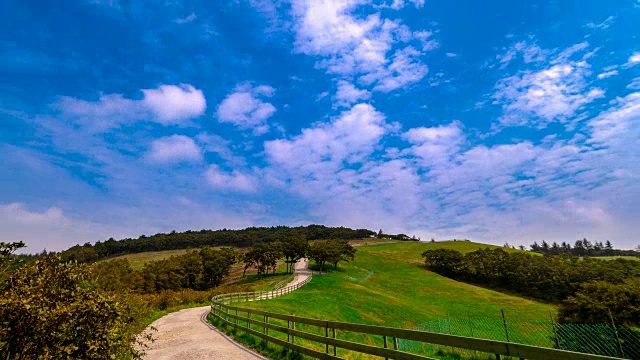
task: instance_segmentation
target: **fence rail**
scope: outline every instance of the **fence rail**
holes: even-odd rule
[[[319,359],[342,359],[338,356],[338,349],[345,349],[359,353],[383,357],[387,359],[412,360],[433,359],[422,354],[409,352],[399,346],[399,342],[406,341],[418,342],[422,344],[438,345],[495,355],[497,359],[504,356],[533,360],[548,360],[552,359],[563,360],[603,360],[620,358],[581,353],[523,344],[424,331],[314,319],[228,305],[234,302],[263,300],[290,293],[308,283],[312,278],[311,276],[298,284],[275,290],[225,294],[215,296],[212,300],[211,314],[223,323],[288,349]],[[370,341],[366,344],[358,342],[348,341],[337,337],[338,330],[362,335],[369,340],[377,340],[380,346],[372,345]],[[297,337],[317,344],[313,347],[324,348],[325,352],[295,343]],[[315,328],[315,333],[295,329],[297,324]],[[269,335],[269,330],[275,331],[282,336],[286,335],[286,341],[275,336]],[[273,319],[287,322],[287,328],[280,324],[273,323]]]

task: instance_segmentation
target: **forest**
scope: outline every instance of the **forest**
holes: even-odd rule
[[[534,242],[530,247],[531,251],[543,254],[558,255],[591,256],[589,257],[610,256],[631,256],[640,257],[640,252],[633,250],[629,250],[615,249],[612,244],[608,239],[605,243],[601,242],[591,242],[585,238],[581,240],[576,240],[572,246],[570,243],[564,242],[560,243],[554,242],[550,244],[543,240],[540,244]]]
[[[559,320],[563,322],[598,323],[610,323],[613,318],[618,325],[635,326],[640,325],[640,262],[631,260],[619,259],[606,261],[595,258],[582,258],[570,255],[535,255],[524,252],[509,252],[502,249],[483,249],[463,254],[457,251],[448,249],[427,250],[422,255],[428,269],[442,275],[458,280],[505,290],[544,301],[560,304]]]
[[[208,230],[177,232],[173,231],[167,234],[160,233],[152,236],[143,235],[136,239],[129,238],[120,240],[109,239],[103,242],[99,241],[93,245],[89,243],[74,246],[60,253],[64,261],[92,262],[98,260],[120,255],[143,252],[195,248],[206,246],[222,246],[249,247],[261,242],[271,242],[291,237],[301,237],[308,240],[331,239],[348,240],[366,238],[377,235],[374,231],[363,229],[353,229],[342,227],[328,227],[321,225],[311,225],[295,227],[280,226],[272,227],[252,227],[241,230]],[[385,235],[391,236],[409,239],[407,235]]]

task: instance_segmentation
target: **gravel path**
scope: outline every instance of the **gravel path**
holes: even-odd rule
[[[169,314],[150,324],[159,331],[153,333],[154,341],[146,350],[145,360],[185,360],[189,359],[198,360],[216,360],[220,359],[241,360],[268,359],[237,343],[207,322],[206,317],[210,310],[209,306],[182,310]],[[308,270],[308,259],[301,259],[295,266],[295,277],[287,286],[294,285],[307,279],[312,273]]]

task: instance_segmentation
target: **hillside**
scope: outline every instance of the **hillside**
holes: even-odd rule
[[[549,318],[549,311],[556,311],[554,306],[455,281],[426,270],[420,254],[427,249],[446,248],[467,252],[483,248],[497,248],[495,246],[464,241],[429,243],[400,243],[358,247],[355,260],[347,264],[342,263],[336,271],[331,270],[327,276],[316,276],[304,290],[278,299],[245,305],[275,312],[294,314],[307,317],[411,328],[438,317],[500,317],[503,309],[508,318],[536,320]]]

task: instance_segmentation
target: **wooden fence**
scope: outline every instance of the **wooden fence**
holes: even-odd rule
[[[216,295],[212,300],[211,314],[224,323],[277,345],[319,359],[342,359],[336,355],[338,348],[391,359],[406,360],[433,359],[422,355],[398,350],[398,339],[402,339],[492,354],[498,359],[504,356],[533,360],[601,360],[618,358],[587,354],[520,344],[436,333],[423,331],[306,318],[228,305],[232,302],[251,301],[267,299],[287,294],[303,286],[311,280],[311,276],[299,284],[275,290]],[[370,336],[378,336],[381,341],[381,346],[377,346],[349,341],[337,338],[338,330]],[[325,352],[295,344],[295,338],[300,338],[324,345]],[[315,327],[320,335],[295,329],[297,323]],[[269,334],[270,330],[286,335],[287,341]],[[273,323],[273,319],[287,321],[287,327]]]

